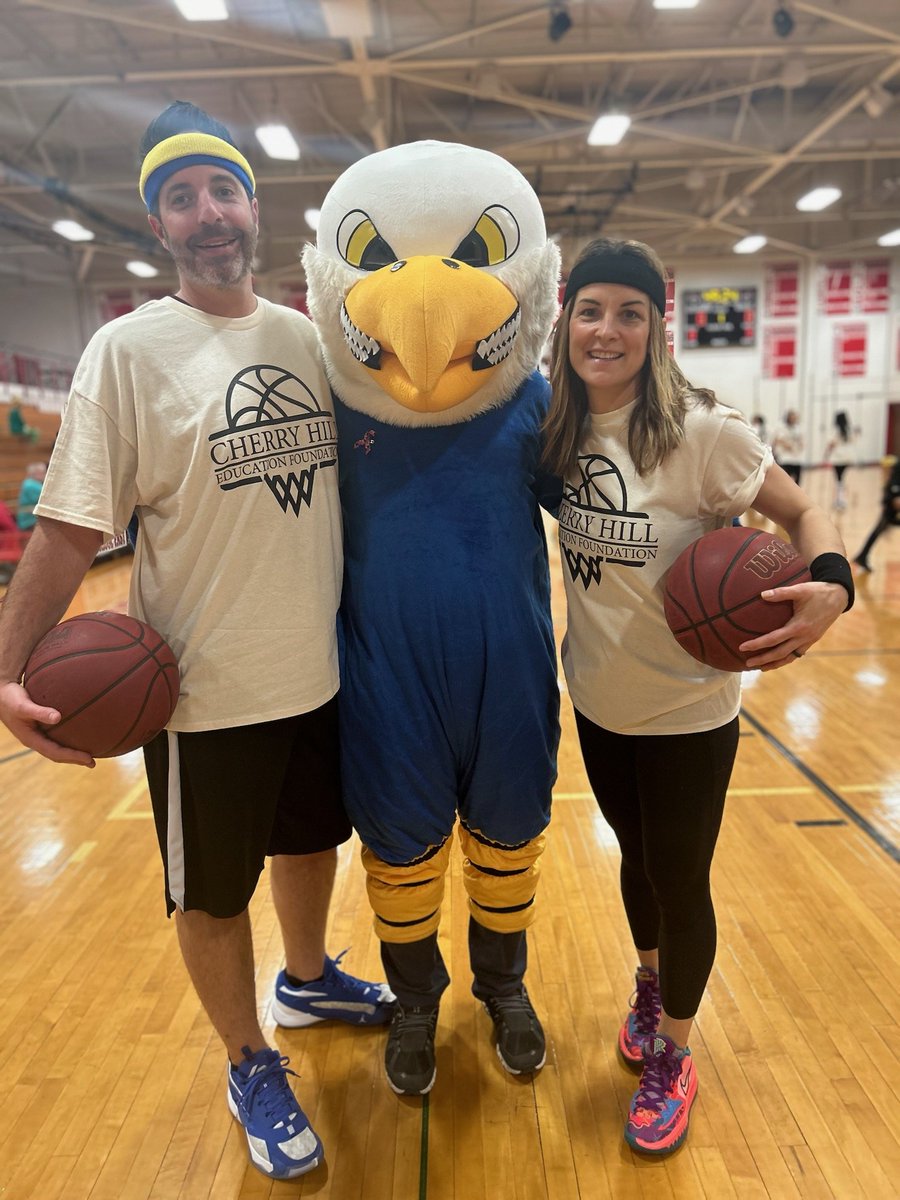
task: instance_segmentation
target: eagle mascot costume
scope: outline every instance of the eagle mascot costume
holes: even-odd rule
[[[318,329],[336,402],[345,540],[340,708],[344,802],[363,843],[363,860],[386,972],[399,1001],[385,1053],[388,1080],[398,1093],[424,1094],[434,1082],[434,1036],[439,998],[449,980],[436,938],[453,829],[458,817],[470,914],[469,945],[475,993],[494,1021],[498,1055],[510,1072],[535,1071],[544,1061],[544,1036],[522,982],[540,858],[556,772],[559,696],[549,601],[549,574],[539,502],[546,487],[538,466],[549,387],[535,368],[556,312],[559,253],[547,236],[537,194],[517,170],[492,152],[429,140],[380,151],[355,163],[338,178],[322,204],[316,243],[304,252],[310,311]]]

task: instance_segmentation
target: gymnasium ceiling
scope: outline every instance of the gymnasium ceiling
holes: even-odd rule
[[[492,150],[513,161],[535,186],[567,263],[582,242],[602,229],[648,241],[673,260],[727,253],[743,234],[766,235],[766,255],[866,252],[881,234],[900,225],[900,0],[701,0],[693,11],[658,11],[649,0],[573,0],[521,5],[504,0],[227,0],[231,20],[209,23],[183,20],[170,0],[0,0],[0,280],[61,282],[101,287],[133,285],[125,261],[148,256],[171,279],[165,254],[151,243],[136,192],[136,144],[147,122],[173,99],[190,99],[226,122],[257,171],[262,221],[258,273],[269,280],[300,278],[297,249],[312,235],[303,218],[345,166],[374,149],[423,138],[457,140]],[[299,162],[267,160],[252,133],[256,125],[274,118],[288,123],[301,145]],[[617,147],[589,147],[585,138],[598,112],[614,106],[631,114],[632,127]],[[840,186],[843,198],[821,214],[802,214],[794,208],[797,197],[819,183]],[[49,227],[63,216],[74,217],[97,234],[91,243],[65,243]],[[557,41],[548,36],[551,17],[562,8],[572,25]],[[772,23],[777,8],[786,8],[793,29],[781,37]]]

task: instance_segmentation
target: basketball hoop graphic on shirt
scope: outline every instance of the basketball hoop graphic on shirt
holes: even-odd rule
[[[336,467],[337,430],[333,415],[323,408],[310,388],[288,370],[272,365],[253,365],[233,378],[227,390],[225,404],[227,428],[209,436],[211,460],[218,485],[222,491],[262,484],[267,487],[284,512],[291,510],[298,517],[303,506],[311,503],[316,471]]]
[[[629,510],[626,484],[617,466],[603,455],[584,455],[577,459],[581,483],[566,485],[559,513],[559,541],[572,581],[581,583],[585,590],[600,583],[603,564],[639,568],[656,557],[658,543],[648,513]]]

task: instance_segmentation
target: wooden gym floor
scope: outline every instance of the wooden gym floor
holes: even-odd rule
[[[94,772],[54,766],[0,734],[0,1018],[6,1050],[1,1061],[0,1196],[5,1200],[218,1200],[313,1197],[347,1200],[564,1200],[803,1197],[878,1200],[900,1194],[900,896],[897,867],[900,838],[900,770],[896,748],[900,661],[900,532],[892,531],[875,547],[875,573],[861,580],[856,607],[801,664],[765,676],[746,676],[741,745],[713,873],[720,932],[718,957],[692,1040],[701,1086],[687,1145],[666,1161],[644,1161],[627,1150],[620,1129],[635,1079],[615,1057],[615,1035],[629,996],[634,963],[617,889],[617,851],[588,791],[565,698],[561,769],[531,948],[529,987],[548,1034],[548,1063],[536,1078],[513,1079],[502,1071],[491,1046],[489,1019],[468,991],[465,900],[456,853],[441,935],[454,978],[440,1012],[437,1084],[427,1100],[394,1097],[382,1075],[384,1031],[332,1026],[275,1033],[267,1011],[280,962],[279,937],[265,877],[253,904],[260,999],[266,1026],[300,1075],[296,1091],[326,1145],[327,1165],[292,1183],[272,1183],[248,1165],[243,1136],[224,1101],[224,1056],[188,984],[162,903],[161,878],[139,754],[102,762]],[[369,978],[381,977],[355,843],[342,847],[328,942],[333,954],[351,945],[345,966]],[[851,555],[877,517],[880,471],[874,467],[849,471],[850,507],[838,515]],[[124,602],[128,561],[118,560],[92,569],[72,610],[86,611]],[[808,472],[810,493],[830,504],[831,473]],[[558,628],[563,625],[558,557],[554,564]]]

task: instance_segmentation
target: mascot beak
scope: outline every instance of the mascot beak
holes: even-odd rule
[[[463,402],[485,383],[481,371],[495,367],[511,353],[521,318],[516,298],[498,278],[453,259],[419,255],[382,268],[357,283],[348,293],[341,316],[345,338],[356,358],[373,371],[373,379],[398,403],[416,412],[441,412]]]

